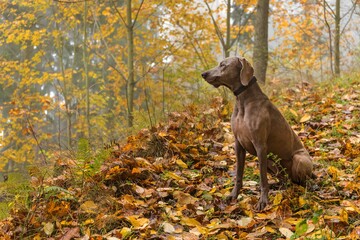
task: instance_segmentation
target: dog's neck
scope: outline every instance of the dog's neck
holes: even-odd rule
[[[234,91],[233,92],[236,97],[238,96],[245,91],[251,86],[255,83],[256,83],[257,80],[255,76],[253,76],[249,82],[248,85],[244,86],[245,85],[242,85],[239,87]]]

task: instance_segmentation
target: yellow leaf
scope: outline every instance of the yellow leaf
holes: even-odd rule
[[[93,224],[95,222],[94,219],[90,219],[92,218],[88,219],[82,224],[86,225]]]
[[[196,219],[187,217],[183,217],[181,220],[181,223],[185,225],[194,227],[199,226],[201,227],[202,226]]]
[[[41,236],[39,232],[38,234],[33,237],[33,240],[41,240]]]
[[[182,180],[184,179],[175,173],[173,172],[168,172],[164,175],[178,181],[181,180]]]
[[[120,232],[121,235],[123,239],[126,239],[131,233],[131,229],[127,227],[123,227]]]
[[[340,220],[343,222],[348,223],[348,214],[347,212],[343,207],[340,211]]]
[[[300,122],[301,123],[305,122],[311,119],[311,116],[309,114],[305,114],[305,115],[301,117]]]
[[[336,167],[332,166],[329,166],[328,169],[328,171],[334,180],[335,180],[337,179],[339,175],[339,171]]]
[[[97,210],[98,206],[92,201],[87,201],[85,202],[79,207],[83,210],[88,213],[96,213],[95,211]]]
[[[187,164],[182,161],[181,159],[177,159],[176,162],[176,164],[182,168],[186,169],[187,168],[188,168]]]
[[[138,174],[142,172],[142,170],[138,168],[134,168],[136,167],[133,168],[131,173],[134,174]]]
[[[293,233],[292,231],[287,228],[279,228],[279,231],[288,239],[290,239],[292,237]]]
[[[158,135],[161,137],[166,137],[168,134],[166,132],[162,131],[161,132],[160,131]]]
[[[195,204],[198,199],[194,197],[187,193],[185,193],[181,191],[175,191],[173,194],[174,198],[177,200],[177,204],[181,206],[183,206],[189,204]]]
[[[265,226],[266,231],[272,233],[276,233],[276,230],[269,226]]]
[[[210,193],[215,193],[217,189],[215,185],[209,192]]]
[[[196,227],[198,231],[202,234],[206,234],[207,233],[206,228],[202,227],[202,225],[195,219],[186,217],[182,217],[181,221],[179,222],[182,224],[187,226]]]
[[[282,199],[283,198],[281,193],[277,193],[275,197],[273,202],[275,206],[276,205],[279,205],[281,203]]]
[[[289,109],[289,111],[293,114],[296,119],[298,119],[299,116],[298,115],[296,111],[292,109]]]
[[[146,168],[151,168],[153,167],[151,163],[147,160],[145,158],[137,157],[135,159],[137,163],[138,165],[139,163],[139,166]]]
[[[143,229],[149,224],[150,220],[146,218],[140,218],[136,215],[132,215],[134,216],[128,216],[127,218],[130,222],[134,228],[135,229]]]
[[[302,207],[307,203],[305,199],[301,196],[299,198],[299,207]]]

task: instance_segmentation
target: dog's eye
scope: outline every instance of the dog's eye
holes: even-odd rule
[[[220,63],[220,67],[225,67],[226,66],[225,63]]]

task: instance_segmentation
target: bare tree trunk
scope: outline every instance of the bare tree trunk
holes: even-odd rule
[[[59,49],[60,67],[63,80],[62,94],[64,98],[65,104],[66,119],[67,125],[66,132],[68,133],[66,134],[67,140],[67,148],[70,149],[72,145],[72,123],[71,119],[72,117],[71,108],[68,89],[70,90],[71,86],[68,87],[66,81],[66,77],[64,64],[63,57],[63,48],[64,48],[63,44],[63,40],[61,38],[61,45]],[[61,88],[61,85],[59,81],[59,85]]]
[[[90,128],[91,130],[90,123],[90,103],[89,80],[88,69],[87,50],[87,45],[86,47],[87,41],[87,1],[84,1],[84,36],[83,53],[84,69],[85,73],[84,74],[85,78],[86,98],[86,120],[87,136],[89,140],[91,135],[90,132]]]
[[[330,68],[332,76],[334,74],[333,65],[333,56],[332,39],[332,35],[331,28],[327,20],[326,8],[327,4],[326,0],[324,0],[323,3],[324,17],[325,23],[327,27],[329,36],[329,50],[330,64]]]
[[[128,119],[128,127],[132,127],[133,125],[133,109],[134,89],[135,85],[134,70],[134,51],[133,32],[133,28],[134,26],[132,20],[132,11],[131,0],[127,0],[127,6],[126,13],[127,13],[126,20],[127,30],[128,52],[128,69],[129,73],[127,81],[127,95]]]
[[[226,30],[226,43],[224,49],[223,49],[225,57],[229,57],[230,56],[231,40],[231,22],[230,24],[231,16],[231,0],[227,0],[227,8],[226,25],[227,29]]]
[[[255,22],[254,26],[255,30],[254,43],[253,58],[255,75],[259,81],[265,83],[267,66],[268,58],[268,24],[269,4],[269,0],[258,0],[257,7],[255,15]]]
[[[335,76],[339,77],[340,75],[340,19],[341,21],[340,12],[340,0],[336,0],[335,19],[335,39],[334,43],[335,67]]]

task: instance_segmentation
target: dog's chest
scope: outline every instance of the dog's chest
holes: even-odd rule
[[[245,150],[252,154],[256,154],[255,148],[254,148],[251,136],[251,131],[248,124],[240,114],[233,114],[231,121],[232,130],[236,139]]]

